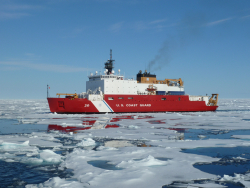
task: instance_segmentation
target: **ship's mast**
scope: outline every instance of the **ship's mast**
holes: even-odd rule
[[[113,65],[113,61],[116,61],[112,59],[112,49],[110,49],[110,59],[106,61],[105,65],[105,69],[107,69],[107,73],[108,75],[112,74],[112,69],[114,68]]]

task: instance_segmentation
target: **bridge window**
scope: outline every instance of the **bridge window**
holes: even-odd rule
[[[118,97],[118,99],[125,99],[122,97]]]
[[[128,99],[133,99],[133,97],[128,97]]]
[[[161,98],[161,100],[166,100],[166,98]]]
[[[108,97],[108,100],[114,100],[114,98],[112,97]]]

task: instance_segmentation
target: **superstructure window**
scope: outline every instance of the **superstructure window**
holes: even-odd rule
[[[133,97],[128,97],[128,99],[133,99]]]
[[[166,98],[161,98],[161,100],[166,100]]]
[[[125,99],[122,97],[118,97],[118,99]]]
[[[108,97],[108,100],[114,100],[114,98],[112,97]]]

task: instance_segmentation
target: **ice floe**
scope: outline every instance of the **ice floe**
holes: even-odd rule
[[[250,99],[224,99],[219,102],[220,106],[216,112],[153,113],[101,114],[62,114],[50,113],[46,100],[0,100],[0,123],[3,130],[11,129],[8,133],[0,132],[0,160],[10,163],[24,163],[28,165],[44,164],[49,165],[57,165],[60,170],[69,169],[73,173],[70,178],[53,177],[39,184],[28,184],[26,187],[110,187],[166,187],[174,182],[191,181],[187,183],[177,184],[183,187],[227,187],[225,182],[239,182],[249,188],[250,177],[247,171],[241,174],[224,174],[222,178],[215,174],[210,174],[195,168],[195,164],[209,164],[223,161],[220,157],[201,155],[197,153],[184,153],[183,149],[208,148],[214,148],[221,147],[225,148],[244,147],[250,147],[249,137],[250,123]],[[249,158],[243,152],[240,156],[235,155],[228,160],[224,159],[226,163],[249,163]],[[13,126],[32,129],[34,126],[34,131],[29,133],[20,131],[15,132]],[[38,125],[47,125],[47,130],[39,131]],[[204,179],[208,181],[198,182],[192,182]],[[193,138],[186,135],[191,135],[190,130],[192,130]],[[228,135],[224,138],[220,136]]]

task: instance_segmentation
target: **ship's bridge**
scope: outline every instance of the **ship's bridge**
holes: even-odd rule
[[[112,59],[112,50],[110,50],[110,59],[109,59],[104,63],[105,67],[104,75],[102,75],[96,71],[95,74],[90,74],[89,79],[90,80],[86,82],[86,89],[87,93],[91,93],[93,94],[97,93],[112,94],[137,94],[137,81],[133,79],[127,79],[125,80],[123,75],[120,75],[120,70],[118,70],[118,75],[115,75],[113,63],[115,60]]]
[[[108,75],[107,74],[103,75],[99,74],[96,73],[95,75],[91,74],[88,76],[89,80],[89,81],[100,80],[108,79],[115,80],[123,80],[124,78],[124,76],[120,75],[116,75],[112,74]]]
[[[124,79],[124,76],[119,74],[117,75],[113,74],[115,73],[113,72],[110,74],[105,73],[104,75],[98,74],[97,71],[95,75],[91,74],[87,77],[89,77],[89,81],[86,82],[86,91],[90,93],[95,93],[99,91],[100,91],[105,94],[137,94],[137,81],[133,79]]]

